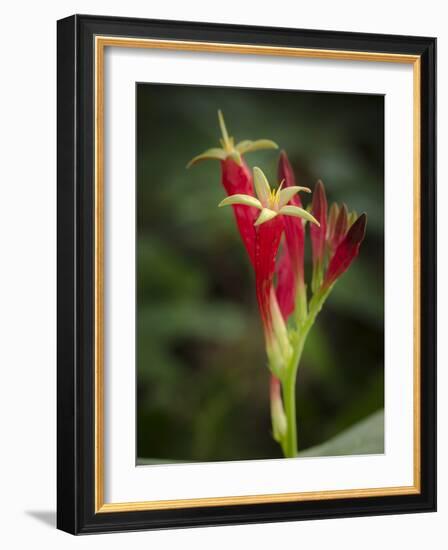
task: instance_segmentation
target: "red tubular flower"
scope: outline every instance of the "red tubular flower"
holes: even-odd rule
[[[259,226],[256,233],[255,261],[256,291],[257,299],[265,331],[266,340],[270,343],[273,336],[273,318],[271,308],[271,294],[273,290],[273,279],[275,271],[275,261],[284,227],[282,217],[277,215],[277,217]]]
[[[305,235],[303,222],[301,218],[286,217],[284,221],[286,246],[278,264],[278,273],[277,294],[280,307],[284,317],[286,320],[295,308],[297,289],[301,293],[304,289],[304,245]],[[278,173],[279,181],[284,181],[284,188],[296,186],[294,173],[286,153],[282,151],[279,158]],[[302,206],[299,194],[295,194],[288,203],[300,207]]]
[[[327,229],[327,200],[324,185],[320,179],[316,185],[314,190],[312,202],[312,214],[316,218],[320,225],[310,225],[310,233],[312,245],[313,267],[312,289],[314,293],[320,285],[322,277],[323,264],[325,256]]]
[[[322,288],[327,289],[346,271],[358,254],[360,246],[365,236],[367,217],[365,212],[355,221],[348,231],[346,235],[337,247],[334,254],[329,263]]]
[[[229,136],[222,113],[218,110],[218,116],[222,137],[220,141],[221,147],[212,148],[193,158],[186,167],[191,166],[202,160],[212,159],[221,160],[221,167],[222,183],[228,195],[242,194],[247,195],[254,195],[252,176],[243,158],[243,154],[256,150],[278,148],[273,141],[264,139],[253,141],[245,140],[235,144],[233,137]],[[240,205],[233,205],[233,210],[240,235],[253,265],[255,261],[255,232],[254,225],[257,215],[257,210],[251,207],[247,208]]]

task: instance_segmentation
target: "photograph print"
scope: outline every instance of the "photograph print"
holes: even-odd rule
[[[384,99],[383,95],[138,83],[136,87],[137,226],[136,230],[137,348],[137,465],[384,454]]]

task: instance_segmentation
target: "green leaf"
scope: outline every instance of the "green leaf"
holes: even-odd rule
[[[381,409],[321,445],[315,446],[299,453],[297,457],[345,456],[350,455],[377,454],[384,454],[384,411]],[[181,461],[163,458],[164,459],[154,459],[137,457],[137,465],[148,465],[186,462],[193,462],[190,460]]]
[[[188,460],[184,461],[172,459],[154,458],[156,459],[149,458],[145,458],[137,457],[136,466],[153,465],[173,464],[186,463],[191,463],[194,461]]]
[[[349,455],[378,454],[384,454],[384,410],[379,410],[321,445],[315,446],[299,453],[298,457],[340,456]]]

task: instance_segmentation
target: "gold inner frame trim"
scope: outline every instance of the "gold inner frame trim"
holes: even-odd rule
[[[421,56],[384,53],[268,46],[189,41],[125,38],[109,36],[96,36],[94,45],[95,65],[95,216],[95,270],[94,285],[95,301],[94,322],[95,330],[94,361],[95,407],[94,441],[95,455],[94,482],[95,490],[94,503],[95,513],[103,513],[171,509],[231,505],[291,502],[419,494],[421,486],[421,433],[420,416],[421,398],[420,375],[420,274],[421,264],[420,235],[421,153],[421,99],[420,95],[421,77]],[[364,61],[413,64],[413,197],[414,201],[413,238],[414,261],[413,270],[413,328],[414,339],[413,362],[413,444],[413,485],[409,486],[269,494],[169,500],[111,503],[104,503],[104,55],[106,47],[139,48],[167,50],[294,57],[333,60]]]

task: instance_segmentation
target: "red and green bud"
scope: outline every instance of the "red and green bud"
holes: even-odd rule
[[[311,212],[320,225],[310,225],[310,232],[312,248],[313,264],[312,289],[314,293],[321,285],[323,270],[323,264],[325,259],[327,228],[327,200],[324,185],[320,179],[316,185],[313,193],[312,206]]]
[[[358,254],[360,246],[365,236],[367,217],[364,212],[352,225],[343,239],[337,247],[329,263],[322,288],[327,289],[346,271]]]

